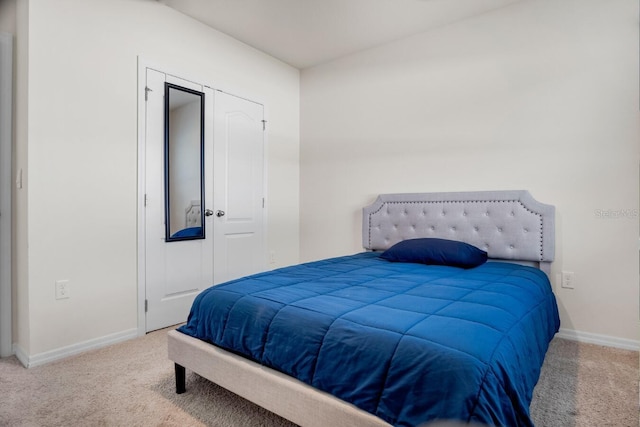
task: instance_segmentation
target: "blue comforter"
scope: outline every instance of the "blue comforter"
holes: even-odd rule
[[[389,262],[370,252],[293,266],[255,275],[209,288],[196,297],[187,323],[180,331],[250,358],[345,400],[397,426],[414,426],[433,419],[451,419],[506,426],[531,426],[529,406],[548,345],[560,325],[556,302],[546,275],[537,269],[505,263],[490,262],[469,270],[453,267]]]

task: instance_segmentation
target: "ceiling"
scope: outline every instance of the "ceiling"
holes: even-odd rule
[[[509,5],[524,0],[157,0],[162,3],[253,47],[300,69],[309,67],[369,48],[396,40]]]

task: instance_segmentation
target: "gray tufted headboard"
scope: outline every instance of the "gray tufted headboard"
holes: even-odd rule
[[[490,258],[508,260],[534,262],[548,274],[555,255],[555,207],[538,202],[525,190],[512,191],[500,191],[392,194],[379,195],[375,202],[363,209],[363,248],[370,250],[384,250],[401,240],[424,237],[441,238],[466,242],[486,251]]]
[[[202,227],[201,220],[202,217],[201,212],[201,200],[193,200],[185,209],[185,223],[186,228],[193,227]]]

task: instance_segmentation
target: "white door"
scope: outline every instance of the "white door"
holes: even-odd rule
[[[215,96],[214,121],[214,232],[214,283],[218,284],[222,282],[264,270],[265,266],[264,231],[264,128],[264,107],[260,104],[216,90]]]
[[[212,227],[213,217],[204,215],[205,210],[213,204],[212,190],[213,174],[212,160],[213,140],[213,90],[209,88],[147,68],[146,74],[145,131],[145,159],[144,172],[145,206],[144,210],[145,220],[144,253],[146,313],[146,331],[151,331],[186,321],[193,300],[200,291],[213,284],[213,237]],[[171,126],[167,133],[172,148],[165,149],[165,113],[170,117]],[[170,94],[171,112],[165,112],[165,91]],[[198,114],[202,99],[196,92],[204,94],[204,113]],[[178,125],[185,122],[184,117],[189,117],[188,125]],[[204,168],[204,179],[199,178]],[[204,140],[199,139],[203,130]],[[172,173],[165,175],[167,169]],[[190,122],[196,116],[195,123]],[[170,197],[166,203],[167,193]]]

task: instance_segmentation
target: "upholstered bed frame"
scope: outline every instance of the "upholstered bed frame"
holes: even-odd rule
[[[461,241],[471,244],[487,252],[488,258],[525,263],[534,263],[548,274],[555,254],[554,217],[554,207],[536,201],[526,190],[516,191],[462,192],[450,193],[390,194],[379,196],[375,202],[363,210],[363,248],[371,250],[385,250],[397,242],[411,238],[430,237]]]
[[[201,200],[193,200],[185,209],[185,228],[196,227],[201,227],[201,217],[202,219],[201,210]]]
[[[368,250],[384,250],[401,240],[423,237],[434,237],[467,242],[488,252],[489,258],[535,265],[549,274],[554,255],[554,207],[538,202],[526,191],[491,191],[477,192],[398,194],[380,195],[374,203],[363,209],[363,247]],[[175,362],[176,392],[185,392],[185,367],[217,384],[297,424],[304,426],[390,426],[386,422],[352,405],[286,375],[177,331],[170,331],[168,335],[168,358]]]

